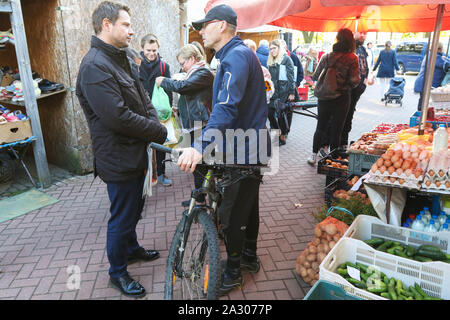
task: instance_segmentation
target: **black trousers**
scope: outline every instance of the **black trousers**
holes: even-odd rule
[[[329,141],[330,145],[330,151],[337,148],[341,145],[341,135],[350,105],[350,92],[346,92],[337,98],[330,100],[318,100],[318,119],[313,142],[313,153],[317,153],[322,146],[324,141]]]
[[[361,96],[364,92],[366,88],[366,84],[362,84],[356,88],[351,91],[350,98],[350,103],[349,108],[344,125],[342,132],[340,144],[343,145],[348,145],[348,140],[349,134],[352,128],[352,122],[355,110],[356,110],[356,105],[359,100]]]
[[[281,131],[281,135],[285,135],[289,132],[289,128],[285,125],[285,121],[282,119],[280,119],[280,116],[284,116],[277,112],[275,108],[273,108],[269,107],[268,117],[270,124],[271,129],[278,129]],[[289,115],[287,115],[288,117],[288,124],[289,122]],[[292,120],[292,113],[291,115],[291,122]]]
[[[257,241],[259,230],[259,194],[260,180],[248,177],[230,186],[225,188],[222,202],[219,208],[219,216],[224,234],[227,257],[227,268],[235,269],[240,267],[240,260],[243,250],[256,254],[257,246]]]
[[[111,215],[108,221],[106,243],[108,260],[110,264],[109,273],[111,277],[116,278],[123,276],[127,273],[127,256],[140,248],[137,238],[136,231],[136,226],[141,216],[145,201],[142,197],[142,193],[145,177],[143,174],[142,176],[128,181],[121,182],[107,183],[107,189],[110,201],[110,211]]]
[[[159,176],[165,174],[165,164],[164,160],[166,159],[166,153],[164,152],[159,151],[155,151],[156,157],[157,169],[156,167],[157,175]]]

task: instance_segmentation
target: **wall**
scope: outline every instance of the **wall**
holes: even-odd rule
[[[93,171],[93,159],[90,136],[84,114],[78,102],[74,90],[81,60],[90,48],[90,43],[93,32],[91,20],[91,14],[102,0],[22,0],[22,6],[32,69],[40,74],[42,78],[65,84],[69,91],[64,94],[43,99],[38,101],[41,123],[48,161],[79,174],[84,174]],[[135,34],[131,47],[139,51],[141,37],[148,33],[154,33],[162,41],[161,56],[176,70],[178,66],[175,55],[182,42],[180,30],[180,2],[176,0],[120,0],[130,7],[133,27]],[[6,51],[0,51],[0,65],[7,65],[16,66],[14,50],[10,48]],[[9,27],[9,19],[7,15],[0,15],[0,31]],[[63,6],[63,11],[56,9]]]

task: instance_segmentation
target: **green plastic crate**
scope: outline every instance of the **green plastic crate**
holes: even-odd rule
[[[318,280],[310,290],[304,298],[304,300],[362,300],[364,299],[349,294],[340,286],[325,280]]]
[[[381,157],[380,155],[376,155],[359,153],[349,153],[348,175],[362,175],[370,171],[371,168],[374,163]]]

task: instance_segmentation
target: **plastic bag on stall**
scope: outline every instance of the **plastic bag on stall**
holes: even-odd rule
[[[305,282],[313,286],[319,278],[319,266],[328,253],[332,249],[347,230],[349,226],[343,222],[335,218],[329,216],[314,227],[314,237],[311,242],[307,245],[306,249],[300,254],[296,261],[296,271],[302,278]],[[329,213],[331,214],[333,210],[341,210],[344,208],[331,207]]]
[[[386,215],[386,205],[387,193],[388,187],[382,186],[378,186],[370,185],[366,184],[365,187],[368,194],[371,202],[380,219],[385,223],[388,223]],[[406,202],[407,194],[406,190],[397,188],[393,188],[391,196],[390,211],[389,224],[396,226],[401,226],[401,218]]]

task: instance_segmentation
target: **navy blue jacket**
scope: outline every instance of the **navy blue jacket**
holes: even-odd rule
[[[255,164],[259,163],[266,164],[268,160],[260,157],[255,157],[261,148],[268,150],[263,157],[267,157],[270,152],[270,139],[266,126],[268,111],[264,79],[261,65],[256,56],[243,42],[239,36],[235,36],[214,55],[220,62],[214,81],[213,88],[212,112],[207,125],[203,131],[203,144],[199,139],[195,140],[193,145],[198,151],[203,153],[212,142],[216,143],[220,153],[234,150],[234,164]],[[250,149],[248,138],[241,142],[235,137],[226,137],[227,129],[239,130],[250,133],[253,129],[257,140],[253,140]],[[215,133],[221,134],[222,144]],[[263,130],[264,137],[260,139],[260,130]],[[232,159],[227,158],[226,164]]]
[[[450,60],[441,53],[437,53],[435,68],[433,75],[432,87],[436,88],[441,86],[442,81],[446,74],[446,73],[450,66]],[[414,92],[421,93],[423,88],[424,77],[426,57],[424,57],[421,66],[419,74],[415,81],[414,88]]]
[[[267,62],[269,54],[269,47],[267,46],[261,46],[257,49],[256,54],[262,66],[266,67],[267,69]]]
[[[296,86],[299,87],[300,85],[300,84],[304,78],[304,72],[303,67],[297,55],[293,52],[289,52],[288,54],[292,60],[295,67],[297,67],[296,81]]]
[[[379,65],[381,67],[380,68],[377,74],[378,79],[379,78],[391,78],[395,76],[394,69],[395,68],[398,72],[399,68],[395,51],[393,50],[389,51],[383,50],[380,53],[379,58],[378,58],[373,70],[375,71]]]

